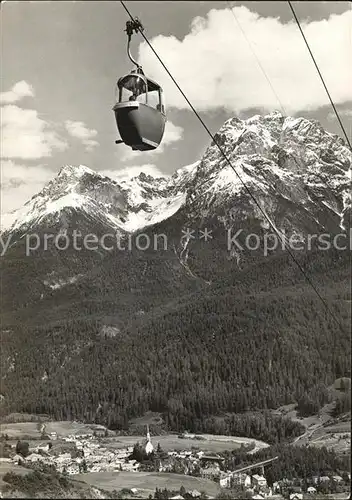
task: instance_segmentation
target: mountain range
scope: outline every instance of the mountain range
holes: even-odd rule
[[[264,218],[249,196],[244,184],[251,190],[268,216],[280,226],[295,230],[302,226],[304,217],[306,226],[321,228],[338,226],[345,231],[351,214],[350,182],[351,178],[351,153],[342,139],[323,130],[319,123],[302,118],[286,118],[276,112],[266,116],[257,115],[247,120],[233,118],[227,121],[215,136],[216,141],[233,164],[231,168],[215,143],[211,144],[200,161],[178,170],[169,178],[155,178],[142,173],[137,177],[119,183],[84,166],[64,166],[53,180],[19,210],[2,216],[2,231],[23,232],[40,225],[50,225],[61,221],[65,226],[67,222],[66,213],[73,210],[105,227],[126,232],[133,232],[169,218],[182,208],[188,208],[191,199],[196,198],[190,211],[192,217],[207,217],[218,208],[224,211],[224,205],[229,203],[233,205],[225,217],[235,219],[246,217],[252,212],[259,219]],[[301,211],[300,222],[295,216]]]
[[[276,112],[243,120],[235,117],[226,121],[200,160],[175,172],[172,176],[156,178],[145,174],[119,182],[83,166],[64,165],[55,178],[21,208],[2,217],[2,240],[10,242],[2,259],[2,338],[4,347],[1,357],[3,365],[2,412],[17,411],[47,412],[61,418],[94,420],[118,427],[126,424],[126,420],[151,409],[166,414],[171,428],[200,425],[204,417],[220,413],[274,407],[306,396],[323,405],[327,388],[337,376],[350,376],[349,350],[350,306],[350,262],[347,242],[351,227],[351,171],[352,155],[343,139],[324,130],[318,122],[302,118],[285,117]],[[293,238],[304,246],[288,251],[282,245]],[[325,242],[339,241],[340,249],[331,245],[319,246],[317,236],[325,234]],[[80,249],[72,244],[79,235]]]

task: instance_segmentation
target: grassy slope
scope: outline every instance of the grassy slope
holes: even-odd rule
[[[98,472],[94,473],[80,474],[75,477],[97,487],[110,491],[125,488],[136,488],[142,490],[146,493],[154,493],[155,488],[167,488],[171,490],[178,489],[183,485],[188,490],[196,489],[199,491],[204,491],[210,495],[215,495],[220,491],[220,487],[214,482],[210,480],[177,474],[165,473],[156,473],[142,472],[138,473],[130,472]]]

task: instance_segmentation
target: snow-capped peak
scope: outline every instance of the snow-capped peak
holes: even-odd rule
[[[185,186],[191,179],[193,173],[198,163],[179,169],[172,177],[168,176],[155,178],[142,173],[134,178],[122,180],[118,182],[83,165],[64,165],[53,179],[36,195],[21,208],[9,214],[4,214],[1,219],[2,231],[27,231],[50,218],[49,224],[58,223],[64,211],[73,210],[88,214],[106,226],[123,231],[132,232],[149,225],[159,222],[175,213],[185,202]]]
[[[2,230],[25,231],[45,221],[60,223],[62,213],[69,210],[87,214],[90,218],[117,230],[132,232],[169,218],[183,206],[193,216],[210,214],[219,207],[224,207],[230,203],[232,218],[238,213],[247,214],[249,210],[257,210],[244,185],[252,191],[273,220],[282,200],[289,200],[309,212],[320,225],[324,225],[322,213],[328,211],[332,218],[340,217],[340,228],[345,227],[351,208],[350,186],[352,155],[341,138],[325,131],[317,121],[304,118],[285,117],[278,111],[264,116],[256,115],[244,121],[236,117],[226,121],[215,136],[216,140],[207,149],[201,160],[177,170],[172,176],[154,177],[142,173],[136,177],[118,181],[113,180],[83,165],[64,165],[52,181],[19,210],[2,218]],[[233,165],[228,165],[217,145],[221,147]]]
[[[84,165],[80,165],[76,166],[67,164],[62,167],[59,171],[57,177],[61,177],[63,176],[67,177],[72,176],[78,178],[79,178],[86,174],[95,175],[99,175],[99,174],[88,167]]]
[[[267,214],[274,220],[283,198],[312,213],[311,218],[322,226],[329,217],[339,225],[338,217],[340,217],[340,228],[346,227],[345,221],[350,208],[350,191],[352,155],[341,138],[325,131],[318,121],[304,118],[284,117],[279,111],[264,116],[256,115],[246,120],[241,120],[237,117],[227,120],[215,136],[216,140],[207,149],[198,168],[194,190],[197,195],[197,208],[203,215],[213,213],[219,206],[222,211],[226,205],[231,204],[231,215],[228,219],[239,218],[259,209],[248,194],[247,187],[262,206],[267,208]],[[225,159],[222,151],[231,162],[231,167]],[[221,144],[221,152],[216,144]],[[325,213],[328,207],[329,214]]]

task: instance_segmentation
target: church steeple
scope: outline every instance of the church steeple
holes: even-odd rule
[[[147,425],[147,441],[146,445],[145,450],[148,455],[152,453],[153,451],[153,446],[151,442],[151,438],[149,430],[149,425]]]

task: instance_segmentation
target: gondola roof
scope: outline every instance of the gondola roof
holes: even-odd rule
[[[124,80],[131,76],[135,76],[142,77],[148,84],[148,92],[157,91],[162,87],[156,82],[147,77],[144,74],[133,72],[130,73],[125,75],[118,80],[118,85],[122,84]]]

